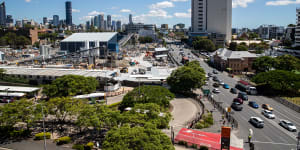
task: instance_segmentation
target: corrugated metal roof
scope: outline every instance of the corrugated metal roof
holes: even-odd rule
[[[118,32],[99,32],[95,33],[75,33],[70,36],[62,41],[63,42],[76,42],[81,41],[79,42],[86,41],[95,41],[106,42],[113,38],[117,33]]]
[[[32,92],[37,91],[41,88],[28,87],[24,87],[10,86],[0,86],[0,91],[16,92],[24,92],[28,93],[26,92]]]

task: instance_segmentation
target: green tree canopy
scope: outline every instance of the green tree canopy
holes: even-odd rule
[[[300,89],[300,76],[294,73],[289,71],[279,70],[274,70],[272,71],[260,73],[253,78],[252,81],[256,83],[256,84],[267,85],[273,89],[273,90],[280,91],[284,93],[288,92],[292,92],[297,93]]]
[[[236,51],[248,51],[248,47],[244,45],[241,44],[236,47]]]
[[[181,93],[182,92],[189,92],[193,89],[199,88],[204,85],[206,79],[204,70],[202,69],[200,65],[199,65],[195,62],[190,62],[192,63],[188,63],[186,66],[178,68],[178,69],[172,72],[171,76],[167,79],[168,85],[170,85],[172,91]]]
[[[276,69],[281,70],[285,70],[289,71],[296,70],[300,70],[300,59],[297,58],[291,55],[282,55],[284,56],[280,56],[276,58],[277,62],[277,63],[275,67]]]
[[[252,68],[256,70],[257,73],[270,71],[276,64],[276,62],[275,58],[274,58],[267,56],[263,56],[258,58],[253,62]]]
[[[140,88],[138,87],[133,90],[125,95],[120,105],[120,110],[123,110],[128,107],[133,107],[136,105],[134,104],[142,103],[146,104],[147,103],[153,103],[157,104],[163,108],[168,108],[171,100],[175,97],[173,93],[172,93],[167,89],[163,87],[159,86],[141,86]]]
[[[60,97],[73,96],[81,94],[88,94],[95,91],[99,83],[96,79],[96,78],[91,77],[87,77],[75,75],[65,75],[67,76],[63,76],[53,81],[52,84],[44,86],[43,93],[49,97]]]
[[[230,50],[235,51],[236,51],[238,45],[237,42],[231,42],[229,48]]]
[[[216,50],[214,43],[210,40],[208,39],[195,39],[197,40],[193,41],[193,46],[195,50],[204,50],[212,52]]]
[[[129,125],[118,128],[113,128],[115,129],[109,131],[106,136],[103,145],[103,149],[106,150],[141,150],[141,149],[146,150],[174,150],[174,148],[170,139],[168,136],[157,129],[145,126],[146,127],[132,127],[132,129]]]

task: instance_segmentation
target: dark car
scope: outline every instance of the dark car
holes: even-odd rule
[[[248,98],[247,93],[243,92],[239,92],[238,94],[238,98],[240,98],[245,101],[248,101]]]
[[[250,106],[253,108],[254,108],[258,109],[259,107],[259,106],[256,102],[252,101],[251,101],[247,104]]]
[[[213,86],[217,88],[220,86],[218,83],[214,83]]]
[[[233,102],[237,102],[238,103],[243,104],[243,100],[240,98],[235,98],[234,97]]]
[[[236,94],[238,93],[236,92],[238,92],[236,88],[231,88],[230,91],[231,93]]]
[[[208,73],[208,76],[211,77],[212,77],[212,73]]]
[[[213,81],[219,81],[218,77],[214,76],[213,77]]]
[[[233,102],[231,106],[231,108],[235,110],[236,111],[242,111],[242,108],[243,110],[242,104],[241,104],[237,102]]]

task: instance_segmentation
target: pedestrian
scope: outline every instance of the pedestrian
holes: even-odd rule
[[[232,130],[234,128],[234,124],[232,122],[231,127],[232,125]]]
[[[225,119],[223,122],[223,127],[225,125],[226,121]]]

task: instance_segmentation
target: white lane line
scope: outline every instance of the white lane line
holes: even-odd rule
[[[291,144],[281,143],[267,142],[256,141],[252,141],[252,143],[258,143],[267,144],[280,145],[293,146],[298,146],[295,144]]]

